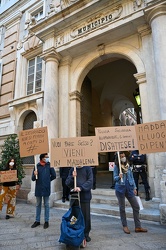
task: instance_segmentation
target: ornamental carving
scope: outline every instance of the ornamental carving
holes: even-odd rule
[[[49,8],[48,13],[48,15],[55,14],[68,7],[78,1],[80,0],[58,0],[60,1],[55,0],[51,0],[49,4],[48,5],[48,10]]]
[[[71,32],[70,36],[73,38],[75,38],[79,36],[84,35],[84,34],[92,31],[96,29],[101,27],[102,26],[107,25],[114,21],[114,20],[119,18],[121,15],[123,9],[122,6],[117,6],[117,7],[111,10],[104,13],[97,14],[97,15],[91,18],[85,23],[79,26],[74,28]]]
[[[134,0],[133,2],[133,6],[134,10],[136,10],[140,8],[145,6],[146,4],[146,0]]]

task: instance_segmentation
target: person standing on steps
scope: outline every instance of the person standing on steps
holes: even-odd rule
[[[35,181],[36,183],[35,187],[36,205],[36,220],[31,227],[32,228],[34,228],[40,225],[40,221],[42,202],[42,197],[44,201],[44,207],[45,211],[44,214],[45,222],[43,228],[45,229],[49,227],[49,198],[51,191],[51,181],[55,179],[56,177],[56,173],[54,168],[50,166],[49,158],[47,153],[45,153],[40,155],[40,161],[37,165],[37,169],[34,168],[33,172],[32,173],[32,181]]]
[[[146,155],[144,154],[139,154],[139,151],[137,150],[135,150],[131,152],[129,159],[131,164],[132,164],[133,170],[133,175],[137,189],[137,196],[138,194],[139,186],[138,184],[139,180],[139,176],[141,176],[142,182],[144,186],[146,196],[145,199],[147,201],[151,200],[150,199],[150,187],[148,181],[147,174],[147,170]]]
[[[147,229],[145,229],[141,227],[141,223],[139,217],[139,209],[140,211],[139,205],[135,196],[137,192],[136,187],[131,169],[129,164],[126,158],[126,156],[124,152],[120,152],[119,155],[120,159],[119,158],[118,160],[118,155],[116,156],[114,170],[115,191],[118,200],[120,213],[120,216],[123,228],[124,233],[129,234],[130,234],[130,231],[127,225],[127,222],[125,208],[125,199],[126,197],[131,206],[133,211],[133,215],[135,226],[135,231],[136,233],[147,232]],[[121,169],[119,166],[119,160],[121,164]]]
[[[4,202],[6,195],[8,196],[7,206],[6,211],[6,219],[9,219],[15,216],[16,200],[16,187],[18,179],[18,177],[16,181],[8,182],[4,182],[2,188],[1,192],[0,193],[0,211],[2,210]],[[12,156],[12,158],[8,160],[6,168],[4,171],[6,171],[17,170],[16,166],[16,162],[14,158]],[[17,172],[17,177],[18,175],[18,170]]]

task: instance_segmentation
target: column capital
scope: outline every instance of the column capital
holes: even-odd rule
[[[72,61],[72,57],[68,56],[64,57],[63,57],[60,62],[60,66],[63,66],[70,65]]]
[[[70,100],[76,100],[80,102],[82,97],[81,93],[78,91],[74,91],[70,93],[69,92]]]
[[[137,73],[132,76],[134,76],[136,80],[138,85],[146,82],[146,73],[144,72],[142,73]]]
[[[44,50],[41,56],[41,58],[47,62],[50,61],[57,61],[57,63],[59,63],[61,59],[61,55],[58,53],[57,53],[55,48],[54,47]]]
[[[152,9],[148,9],[146,10],[147,18],[148,23],[151,25],[152,21],[157,17],[159,16],[166,15],[166,4],[162,4],[160,5],[159,5]]]

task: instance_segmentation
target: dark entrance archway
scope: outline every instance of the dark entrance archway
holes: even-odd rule
[[[110,59],[104,60],[91,69],[88,73],[84,79],[81,89],[81,136],[91,136],[95,135],[95,127],[106,127],[128,125],[132,125],[134,124],[132,120],[136,119],[136,115],[135,111],[137,107],[133,94],[138,86],[134,77],[134,75],[137,71],[135,66],[130,62],[128,60],[116,58],[112,58]],[[99,165],[97,168],[97,187],[105,187],[107,188],[111,186],[113,181],[112,172],[109,172],[109,162],[114,161],[114,151],[109,153],[99,153]],[[128,110],[128,113],[123,111]]]

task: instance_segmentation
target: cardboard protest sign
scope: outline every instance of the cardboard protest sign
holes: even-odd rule
[[[150,153],[161,152],[165,152],[166,150],[166,120],[162,120],[160,121],[147,123],[139,124],[135,125],[136,132],[138,144],[139,153],[143,154]]]
[[[138,148],[137,144],[137,140],[136,136],[135,127],[133,126],[119,126],[117,127],[105,127],[95,128],[96,138],[97,136],[98,150],[100,152],[107,152],[124,151],[128,151],[135,150]]]
[[[8,182],[17,181],[17,170],[12,170],[8,171],[0,171],[0,183]]]
[[[31,156],[43,153],[48,153],[49,151],[48,136],[47,127],[39,127],[41,128],[37,128],[28,130],[24,130],[20,131],[19,135],[19,139],[20,155],[22,157]]]
[[[51,139],[51,166],[58,167],[79,166],[94,166],[98,165],[98,154],[96,137],[94,136],[91,136],[87,137],[79,137],[63,138]]]

